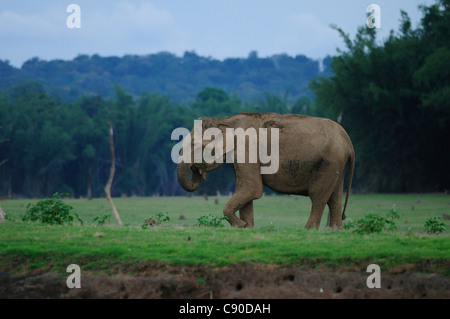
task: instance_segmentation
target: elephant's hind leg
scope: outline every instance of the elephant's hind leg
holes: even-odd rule
[[[341,191],[337,191],[333,192],[328,202],[328,205],[330,210],[329,214],[330,218],[328,219],[327,228],[334,229],[338,229],[342,228],[342,215],[341,211],[342,203],[342,189]]]
[[[311,197],[312,204],[311,213],[309,218],[305,227],[307,229],[318,229],[326,203],[325,201],[318,199],[314,199],[314,201]]]
[[[335,188],[329,199],[328,204],[330,210],[329,215],[328,223],[327,224],[327,228],[332,229],[338,229],[342,228],[342,210],[341,212],[342,206],[343,193],[344,181],[344,174],[342,174],[338,180],[336,184]]]
[[[310,229],[318,229],[321,221],[324,210],[336,186],[337,181],[339,176],[333,174],[328,171],[319,172],[310,187],[309,192],[309,196],[311,200],[312,204],[311,213],[306,225],[305,228]],[[332,215],[330,211],[331,219],[334,217]]]

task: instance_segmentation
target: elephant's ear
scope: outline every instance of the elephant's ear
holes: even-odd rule
[[[221,122],[217,124],[217,126],[222,132],[222,134],[225,134],[226,128],[230,128],[231,126],[229,124],[222,122]]]
[[[215,120],[214,118],[208,117],[202,117],[198,119],[202,121],[202,126],[203,130],[213,127],[216,127]]]
[[[226,129],[228,128],[232,128],[232,126],[227,123],[221,122],[216,126],[220,129],[221,133],[222,131],[222,136],[225,137],[226,135]]]
[[[209,164],[216,163],[223,163],[224,147],[224,140],[222,132],[219,128],[213,127],[206,130],[204,134],[204,144],[203,158],[205,162]]]
[[[227,154],[227,157],[231,151],[235,151],[234,150],[233,144],[235,147],[236,143],[234,140],[231,144],[228,142],[227,141],[227,134],[226,130],[229,128],[234,128],[233,125],[227,124],[229,123],[220,122],[218,125],[218,127],[222,133],[222,136],[223,154]],[[234,137],[236,136],[232,135],[234,139]]]

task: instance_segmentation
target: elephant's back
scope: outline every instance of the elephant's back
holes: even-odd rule
[[[347,156],[353,152],[353,147],[348,135],[341,125],[336,122],[329,119],[305,115],[293,114],[263,113],[241,113],[235,116],[242,117],[242,125],[248,127],[257,127],[270,129],[275,128],[279,129],[280,156],[285,156],[291,158],[306,157],[311,160],[317,157],[328,155],[333,156],[339,155]]]
[[[280,121],[282,127],[279,134],[280,148],[280,156],[282,152],[288,157],[301,157],[310,160],[327,157],[347,157],[353,150],[350,139],[341,125],[329,119],[316,117],[293,115],[274,117]]]
[[[284,115],[272,113],[263,113],[254,118],[259,120],[258,127],[279,128],[279,170],[274,174],[262,175],[263,184],[278,192],[290,194],[308,195],[310,185],[314,180],[314,173],[320,170],[328,170],[332,169],[335,172],[342,172],[353,149],[351,146],[350,140],[344,129],[337,123],[328,119],[301,115],[288,114]]]

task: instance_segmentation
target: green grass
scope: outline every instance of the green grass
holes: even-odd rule
[[[406,232],[410,226],[413,232],[423,232],[425,220],[434,216],[450,215],[450,195],[423,195],[375,194],[365,195],[355,194],[350,196],[350,200],[346,212],[347,220],[354,220],[362,217],[369,212],[383,216],[396,204],[400,217],[396,222],[399,232]],[[218,197],[213,196],[206,200],[202,197],[148,197],[114,198],[114,202],[120,214],[122,220],[125,224],[139,226],[148,218],[160,212],[168,212],[171,219],[168,225],[191,226],[197,223],[197,218],[210,213],[216,216],[222,216],[222,208],[229,198],[228,196]],[[268,195],[254,201],[255,221],[255,227],[259,228],[271,225],[278,227],[304,227],[309,216],[311,206],[309,198],[300,196],[278,196]],[[65,199],[64,201],[72,206],[86,224],[97,224],[92,222],[94,217],[112,213],[105,198],[90,201],[83,199]],[[0,204],[7,215],[18,218],[25,213],[28,203],[35,204],[39,199],[15,199],[1,201]],[[326,223],[327,209],[323,215],[321,227],[323,229]],[[180,215],[184,216],[186,220],[179,220]],[[445,233],[450,234],[450,226]],[[110,223],[115,224],[114,218]],[[218,204],[214,204],[217,198]],[[443,221],[450,225],[449,221]]]
[[[195,226],[198,217],[211,213],[216,216],[221,216],[222,209],[228,197],[209,197],[208,201],[201,197],[181,197],[115,198],[114,202],[126,226],[119,228],[111,218],[111,224],[97,227],[92,221],[94,217],[110,213],[106,199],[66,199],[67,204],[72,205],[86,224],[69,226],[48,226],[39,223],[21,222],[19,217],[24,214],[28,203],[34,203],[38,200],[3,200],[0,204],[7,215],[13,219],[0,224],[0,268],[21,269],[27,264],[25,271],[41,268],[64,270],[71,263],[79,264],[82,268],[97,271],[106,271],[121,264],[133,264],[140,261],[160,261],[166,263],[181,265],[207,264],[212,265],[228,265],[236,263],[274,263],[284,265],[333,266],[376,263],[384,268],[407,263],[434,265],[445,270],[450,260],[450,246],[449,223],[446,219],[447,231],[439,236],[425,234],[423,226],[427,218],[450,213],[450,195],[351,195],[347,214],[347,219],[357,219],[370,212],[384,216],[395,203],[401,219],[396,220],[398,231],[369,235],[361,235],[346,231],[328,231],[324,229],[327,211],[323,217],[320,231],[309,231],[304,229],[310,210],[309,198],[293,196],[266,196],[254,202],[255,229],[232,229],[227,224],[225,228],[208,228]],[[159,212],[167,212],[172,220],[160,226],[141,229],[143,221]],[[215,198],[220,202],[216,206]],[[180,220],[180,214],[186,218]]]

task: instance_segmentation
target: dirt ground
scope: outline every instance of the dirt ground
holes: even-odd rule
[[[434,273],[423,273],[416,271],[414,265],[406,265],[398,266],[381,273],[381,288],[367,288],[366,281],[369,275],[364,269],[308,269],[302,266],[281,267],[274,265],[237,265],[233,267],[217,267],[199,266],[179,267],[153,262],[143,262],[133,266],[117,267],[112,275],[98,274],[81,270],[81,289],[68,289],[66,283],[68,275],[55,272],[35,272],[25,275],[13,275],[6,271],[0,271],[0,298],[143,298],[161,298],[218,299],[227,298],[250,299],[280,298],[284,299],[321,298],[345,298],[349,299],[374,298],[450,298],[450,277]]]

